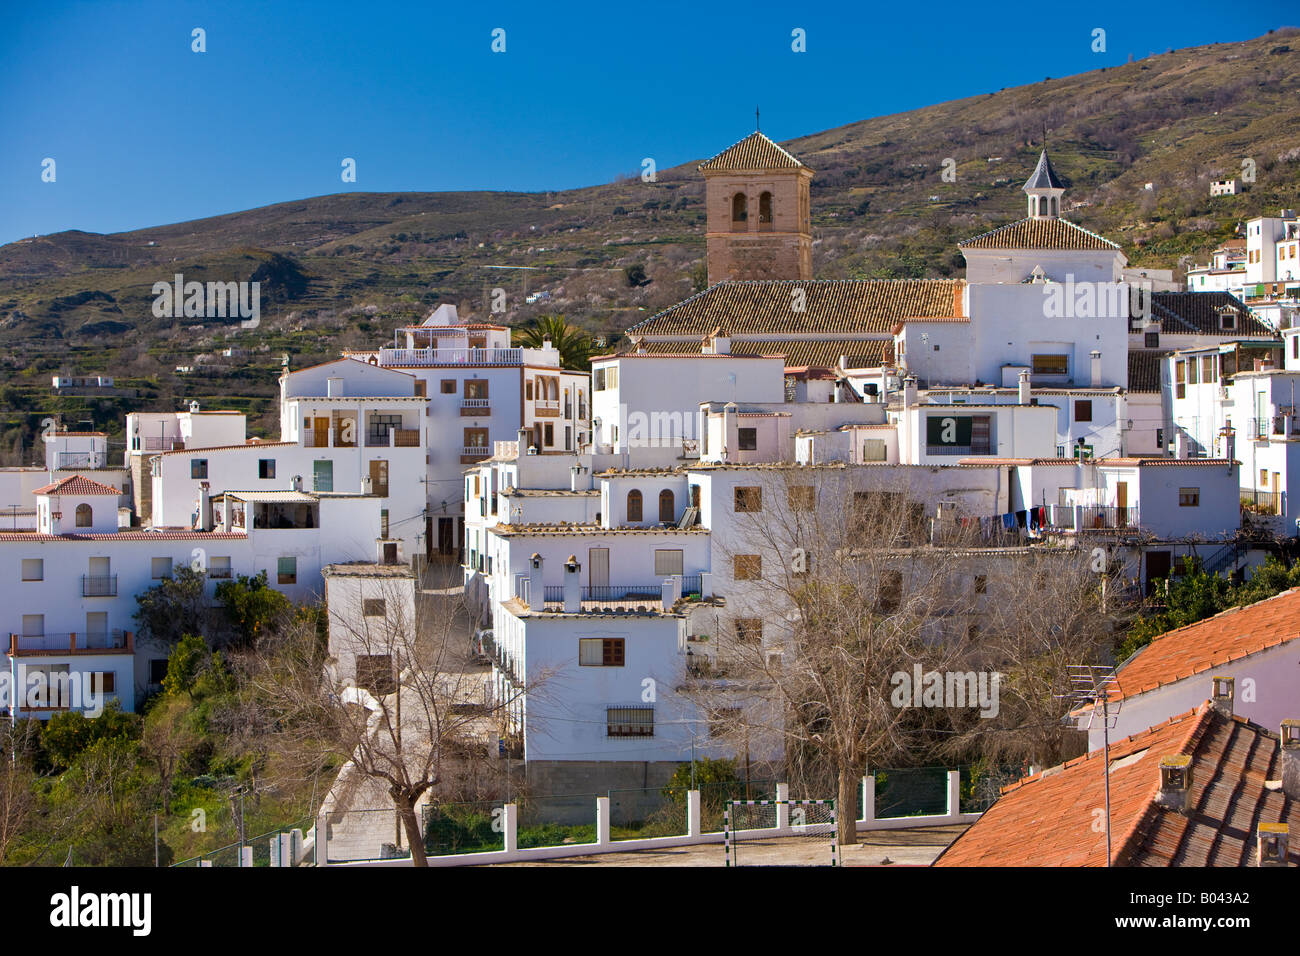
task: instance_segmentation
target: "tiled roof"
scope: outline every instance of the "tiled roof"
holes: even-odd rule
[[[786,367],[814,367],[834,368],[842,355],[847,357],[849,368],[872,368],[893,362],[893,342],[888,340],[838,340],[826,341],[804,340],[773,340],[751,341],[732,339],[730,345],[732,356],[784,356]],[[643,342],[646,353],[653,355],[684,355],[699,354],[700,344],[693,341]],[[635,353],[624,353],[635,358]]]
[[[1160,322],[1161,332],[1168,334],[1194,334],[1239,337],[1276,337],[1276,332],[1255,317],[1243,303],[1229,292],[1157,292],[1152,294],[1152,318]],[[1223,307],[1232,308],[1237,317],[1235,329],[1222,329],[1218,309]]]
[[[895,323],[906,318],[959,315],[964,280],[931,279],[853,280],[725,280],[629,328],[629,336],[705,336],[724,325],[731,335],[750,335],[829,332],[888,334]],[[792,309],[796,289],[803,291],[803,312]]]
[[[1100,466],[1172,467],[1213,467],[1224,468],[1230,464],[1241,464],[1235,460],[1230,463],[1228,459],[1212,458],[1181,459],[1164,456],[1153,456],[1141,457],[1131,456],[1129,457],[1107,457],[1091,459],[1089,463]]]
[[[761,132],[756,131],[698,166],[699,170],[759,170],[793,168],[806,168],[804,164]]]
[[[1230,662],[1300,637],[1300,587],[1245,607],[1233,608],[1201,621],[1159,635],[1117,672],[1118,687],[1112,694],[1113,700],[1130,697],[1193,675],[1205,673]]]
[[[960,249],[1030,249],[1096,251],[1116,250],[1120,248],[1117,244],[1082,227],[1062,219],[1033,219],[1027,218],[1003,226],[958,243]]]
[[[1049,160],[1045,149],[1043,149],[1035,169],[1022,188],[1026,192],[1032,189],[1047,188],[1065,188],[1065,183],[1058,177]]]
[[[1166,350],[1144,349],[1130,349],[1128,356],[1128,392],[1133,393],[1160,393],[1160,376],[1162,363],[1171,353]]]
[[[76,474],[64,478],[36,489],[32,493],[36,495],[60,495],[81,496],[110,495],[116,497],[122,494],[120,490],[89,478]]]
[[[322,569],[322,574],[327,577],[406,578],[414,578],[414,571],[410,565],[384,565],[371,562],[350,562],[325,565]]]
[[[249,439],[243,444],[219,446],[214,446],[179,449],[160,452],[158,454],[163,456],[176,455],[192,455],[231,450],[263,449],[286,446],[297,446],[298,442],[288,441],[262,441],[254,439]]]
[[[1264,782],[1281,778],[1281,751],[1278,736],[1241,718],[1220,715],[1208,703],[1111,745],[1109,775],[1103,774],[1100,749],[1007,787],[1000,799],[936,859],[934,866],[1024,866],[1063,867],[1106,865],[1106,832],[1097,825],[1097,808],[1106,806],[1104,784],[1109,776],[1113,864],[1121,866],[1255,866],[1256,830],[1260,822],[1286,822],[1294,833],[1300,825],[1300,803]],[[1160,758],[1179,754],[1191,756],[1191,782],[1187,815],[1157,805]],[[1291,865],[1300,862],[1300,845],[1290,844]]]

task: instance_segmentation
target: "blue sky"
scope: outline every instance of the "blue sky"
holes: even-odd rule
[[[780,141],[875,116],[1110,65],[1174,48],[1245,39],[1300,20],[1285,1],[1225,7],[1221,0],[1147,4],[1007,2],[992,7],[941,0],[922,4],[468,3],[303,2],[4,2],[0,28],[0,242],[68,229],[112,233],[341,191],[542,190],[597,184],[637,171],[646,156],[663,168],[710,155],[752,130],[754,105],[761,104],[763,130]],[[343,158],[357,160],[357,182],[340,181]],[[1092,30],[1106,29],[1107,52],[1092,52]],[[206,53],[192,52],[191,30],[206,30]],[[807,53],[791,51],[793,29],[805,30]],[[42,160],[55,159],[55,182],[41,182]],[[505,53],[490,50],[495,28],[505,29]]]

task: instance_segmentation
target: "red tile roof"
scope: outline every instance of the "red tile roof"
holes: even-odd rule
[[[212,532],[190,531],[151,532],[143,531],[121,531],[115,532],[76,534],[71,533],[55,535],[26,532],[0,532],[0,541],[34,541],[45,542],[68,541],[156,541],[246,539],[247,535],[241,532]]]
[[[960,249],[1045,249],[1087,251],[1119,250],[1118,244],[1073,223],[1060,219],[1031,219],[1027,218],[1000,227],[958,243]]]
[[[758,130],[698,166],[701,171],[726,170],[759,170],[793,168],[806,168],[802,162]]]
[[[1159,635],[1117,671],[1118,687],[1112,694],[1112,699],[1131,697],[1184,678],[1205,673],[1252,654],[1300,638],[1300,588],[1295,588],[1245,607],[1233,608],[1201,621]]]
[[[1238,717],[1224,716],[1206,704],[1111,745],[1109,776],[1111,806],[1112,864],[1122,866],[1255,866],[1256,830],[1261,822],[1286,822],[1294,833],[1300,826],[1300,801],[1265,783],[1281,779],[1281,749],[1278,735]],[[1097,812],[1105,806],[1103,752],[1099,750],[1013,784],[986,813],[939,856],[934,866],[1106,866],[1105,820]],[[1179,754],[1191,756],[1191,783],[1186,814],[1158,805],[1160,758]],[[1291,844],[1291,865],[1300,864],[1300,845]]]
[[[109,495],[117,497],[123,494],[120,490],[81,475],[75,474],[33,490],[34,495],[71,495],[80,496]]]

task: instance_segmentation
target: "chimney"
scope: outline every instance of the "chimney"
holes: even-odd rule
[[[1160,789],[1156,799],[1157,804],[1180,813],[1187,813],[1191,781],[1191,759],[1190,755],[1176,754],[1161,758],[1159,766]]]
[[[1095,388],[1101,386],[1102,371],[1101,366],[1101,352],[1097,350],[1093,350],[1090,354],[1091,363],[1090,380],[1090,385]]]
[[[1021,405],[1029,405],[1031,396],[1030,377],[1030,373],[1026,368],[1019,371],[1018,384],[1018,403]]]
[[[291,488],[290,490],[298,492],[302,491],[303,480],[301,475],[294,475],[291,480]]]
[[[210,493],[210,483],[203,480],[200,484],[199,513],[199,531],[211,531],[213,526],[213,518]]]
[[[536,551],[530,556],[528,577],[529,583],[529,610],[535,612],[544,611],[543,558]]]
[[[1289,841],[1289,826],[1285,823],[1277,822],[1275,823],[1260,823],[1257,832],[1257,866],[1262,867],[1288,867]]]
[[[1175,433],[1175,440],[1174,444],[1175,452],[1174,459],[1182,460],[1186,459],[1187,455],[1186,440],[1184,433],[1180,431]]]
[[[342,377],[332,376],[327,379],[327,397],[342,397],[344,392],[344,381]]]
[[[917,404],[918,395],[917,380],[913,377],[909,377],[904,381],[903,396],[904,408],[910,408]]]
[[[1280,732],[1281,746],[1282,791],[1293,800],[1300,800],[1300,720],[1294,719],[1282,720]]]
[[[565,613],[578,613],[581,609],[581,592],[580,577],[581,565],[572,553],[567,559],[564,566],[563,595],[563,605]]]
[[[719,333],[713,337],[713,354],[722,355],[726,355],[730,354],[730,338],[724,333]]]
[[[1226,717],[1232,717],[1235,695],[1235,678],[1225,676],[1213,676],[1212,681],[1212,690],[1211,705],[1217,712]]]
[[[232,500],[228,494],[223,495],[222,514],[222,531],[227,532],[232,531]]]

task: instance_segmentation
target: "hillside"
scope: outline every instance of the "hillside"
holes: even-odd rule
[[[611,335],[703,284],[703,181],[694,168],[701,157],[643,183],[638,178],[558,193],[349,193],[294,201],[212,218],[110,235],[66,232],[0,246],[0,457],[9,462],[20,440],[28,444],[41,415],[54,413],[120,430],[120,402],[53,399],[48,376],[61,371],[109,372],[148,404],[171,408],[182,398],[246,409],[271,430],[275,379],[284,354],[297,366],[352,346],[373,345],[438,301],[456,301],[463,312],[484,316],[492,287],[508,290],[506,322],[521,323],[544,311],[559,311],[595,333]],[[823,277],[961,276],[962,263],[954,242],[1025,214],[1021,186],[1044,142],[1068,184],[1066,217],[1118,241],[1134,264],[1174,268],[1187,255],[1200,261],[1245,218],[1300,203],[1300,31],[1287,30],[1246,42],[1178,50],[1128,64],[871,119],[783,143],[812,168],[816,274]],[[158,319],[151,313],[151,285],[178,272],[195,280],[262,278],[264,307],[259,329],[242,331],[236,321]],[[1257,181],[1241,196],[1209,200],[1209,180],[1238,174],[1244,157],[1256,163]],[[209,355],[234,344],[253,354],[225,365]],[[651,282],[632,288],[623,269],[640,264]],[[957,182],[944,183],[939,173],[947,156],[956,160]],[[750,131],[719,130],[718,151]],[[524,305],[526,291],[548,290],[550,302]],[[176,375],[174,367],[197,362],[206,374]]]

